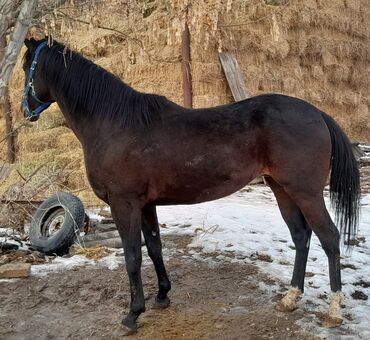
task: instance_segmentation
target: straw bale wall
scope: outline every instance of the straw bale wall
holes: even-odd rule
[[[191,64],[194,107],[206,107],[232,102],[232,97],[218,59],[218,51],[222,50],[234,53],[241,67],[248,89],[254,94],[276,92],[300,97],[314,104],[334,117],[351,138],[370,141],[369,29],[370,7],[366,0],[299,0],[295,1],[281,0],[222,0],[201,1],[179,0],[168,1],[160,0],[107,0],[104,5],[82,8],[70,8],[58,13],[53,30],[54,37],[115,74],[137,90],[159,93],[178,103],[182,104],[181,35],[185,20],[189,23],[191,38]],[[18,167],[25,177],[31,174],[40,162],[49,162],[60,169],[70,161],[72,172],[62,185],[65,190],[76,190],[88,187],[84,169],[82,152],[78,142],[66,125],[57,107],[53,105],[37,123],[20,131],[18,138]],[[19,107],[24,81],[20,60],[11,84],[11,100],[15,113]],[[8,180],[0,185],[0,193],[20,179],[15,173]],[[91,191],[85,190],[79,194],[89,204],[97,203]],[[41,37],[44,33],[36,30],[33,35]],[[0,119],[0,133],[4,127]],[[0,148],[0,153],[4,158],[4,152]],[[18,114],[17,121],[22,120]]]

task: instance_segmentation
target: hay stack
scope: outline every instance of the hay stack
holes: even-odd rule
[[[370,11],[367,1],[349,0],[270,1],[256,0],[249,1],[237,0],[199,2],[186,0],[165,1],[161,0],[139,2],[109,0],[104,5],[84,10],[70,8],[63,11],[67,15],[89,23],[74,22],[66,18],[57,22],[56,37],[95,62],[111,71],[138,90],[159,93],[178,103],[182,104],[182,82],[180,50],[182,28],[187,17],[191,35],[193,90],[193,102],[196,107],[205,107],[231,102],[232,97],[218,60],[218,49],[234,53],[241,66],[248,87],[253,94],[278,92],[303,98],[332,115],[352,138],[370,141],[369,92],[369,29],[367,23]],[[61,168],[70,162],[73,173],[60,185],[71,190],[88,187],[79,143],[67,128],[57,108],[53,107],[44,113],[39,121],[19,134],[18,168],[28,174],[44,161]],[[23,73],[19,63],[11,84],[11,99],[14,110],[19,107],[23,85]],[[91,203],[97,203],[91,191],[84,191],[80,194]],[[8,182],[0,186],[0,191],[4,192],[7,186],[19,180],[19,176],[13,175]],[[115,30],[102,29],[97,26],[106,26]]]

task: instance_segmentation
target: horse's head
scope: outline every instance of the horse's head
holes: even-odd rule
[[[38,69],[37,72],[37,66],[42,56],[42,53],[48,48],[46,39],[38,41],[34,39],[26,39],[24,44],[28,47],[24,58],[23,69],[25,73],[25,86],[22,103],[22,109],[25,117],[31,121],[37,121],[42,111],[49,107],[54,101],[50,93],[47,85],[43,79],[45,79]]]

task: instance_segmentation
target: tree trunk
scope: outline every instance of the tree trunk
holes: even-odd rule
[[[37,4],[37,0],[24,0],[20,8],[20,12],[16,22],[14,30],[11,35],[10,40],[6,49],[4,57],[0,65],[0,98],[3,98],[6,92],[6,89],[10,79],[19,54],[23,43],[25,39],[29,25],[31,24],[34,10]]]
[[[13,119],[11,109],[8,85],[5,90],[4,96],[0,97],[0,117],[4,115],[6,122],[6,128],[7,150],[7,162],[13,164],[15,161],[16,152],[15,147],[15,136],[13,130]],[[0,61],[3,59],[6,46],[6,38],[5,34],[0,35]]]
[[[16,154],[15,145],[15,137],[13,129],[13,120],[10,103],[8,86],[15,65],[23,43],[27,33],[28,28],[31,23],[33,13],[37,3],[37,0],[24,0],[19,9],[19,15],[16,22],[15,27],[10,39],[9,44],[7,44],[6,33],[14,21],[14,17],[20,2],[13,0],[0,0],[0,112],[2,111],[6,121],[7,153],[7,161],[10,163],[14,163]]]
[[[13,127],[13,119],[10,102],[8,86],[5,89],[3,97],[0,97],[0,108],[2,109],[5,116],[6,124],[7,149],[7,162],[11,164],[15,163],[16,151],[15,139],[15,135]]]
[[[4,36],[10,26],[10,24],[13,20],[14,8],[16,6],[16,2],[13,0],[0,0],[0,38]],[[0,65],[1,63],[1,58],[0,60]]]

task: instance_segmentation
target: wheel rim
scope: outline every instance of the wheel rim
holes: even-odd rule
[[[56,207],[56,208],[52,210],[46,215],[42,224],[41,233],[42,236],[48,238],[53,236],[59,232],[63,225],[65,220],[65,210],[61,207]]]

